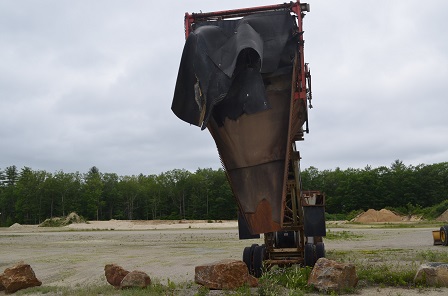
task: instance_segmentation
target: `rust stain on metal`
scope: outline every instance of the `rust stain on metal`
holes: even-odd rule
[[[291,84],[293,73],[286,75],[265,80],[267,95],[270,101],[271,109],[256,114],[248,115],[244,114],[236,120],[226,120],[221,128],[212,119],[209,123],[208,129],[215,141],[235,197],[253,233],[263,233],[277,231],[282,229],[285,201],[287,190],[286,184],[288,173],[291,145],[297,135],[301,133],[301,128],[305,119],[303,100],[294,100],[291,91]]]

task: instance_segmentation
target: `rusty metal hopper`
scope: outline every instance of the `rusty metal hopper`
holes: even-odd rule
[[[307,95],[306,80],[307,68],[303,61],[302,8],[299,2],[295,3],[291,3],[254,9],[201,14],[186,15],[186,33],[188,37],[181,61],[172,108],[173,112],[182,120],[208,129],[214,139],[234,195],[251,233],[256,234],[271,232],[282,229],[291,148],[294,141],[302,139],[303,133],[302,127],[307,119]],[[224,15],[234,19],[226,21]],[[237,20],[233,18],[243,16]]]
[[[255,114],[250,115],[244,114],[236,120],[226,120],[220,128],[212,119],[209,123],[208,128],[215,141],[232,189],[241,210],[253,234],[276,231],[282,229],[282,221],[285,200],[289,159],[293,139],[302,132],[301,128],[306,118],[306,108],[302,101],[294,100],[291,95],[292,72],[288,74],[269,80],[266,89],[267,95],[271,104],[271,109]]]

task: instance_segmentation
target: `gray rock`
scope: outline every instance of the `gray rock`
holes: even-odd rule
[[[422,264],[419,268],[414,278],[414,282],[419,282],[424,283],[430,286],[441,286],[448,287],[448,263],[429,262],[431,263]]]
[[[120,287],[121,289],[130,288],[145,288],[151,284],[151,280],[149,276],[144,272],[140,271],[132,271],[125,276],[121,282]]]

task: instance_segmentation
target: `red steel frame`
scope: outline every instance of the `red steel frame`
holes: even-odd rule
[[[309,11],[309,4],[300,4],[300,0],[294,2],[281,4],[231,10],[202,13],[185,13],[185,37],[188,37],[192,30],[192,26],[195,22],[215,20],[221,20],[227,18],[243,17],[243,16],[258,12],[289,9],[292,12],[297,16],[297,27],[299,33],[303,31],[303,17],[305,16],[304,11]],[[309,72],[308,67],[304,60],[304,43],[303,34],[299,34],[298,49],[299,57],[299,68],[297,72],[295,90],[293,96],[295,100],[302,99],[306,107],[308,107],[307,96],[306,78]]]

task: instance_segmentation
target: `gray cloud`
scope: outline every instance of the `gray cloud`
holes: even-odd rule
[[[173,92],[184,41],[183,18],[185,12],[211,11],[239,8],[242,3],[234,0],[221,3],[202,0],[189,3],[175,3],[155,1],[45,1],[8,0],[0,2],[0,160],[0,169],[10,165],[27,166],[52,172],[57,170],[86,172],[93,164],[103,172],[115,172],[121,175],[158,173],[176,168],[194,169],[207,167],[218,168],[221,164],[214,144],[208,132],[180,121],[170,110]],[[448,123],[446,94],[448,90],[448,37],[443,31],[448,24],[444,14],[448,7],[447,2],[433,0],[423,4],[418,1],[310,1],[311,11],[305,18],[306,59],[310,64],[313,76],[314,109],[310,111],[310,134],[298,145],[303,158],[302,167],[314,166],[320,169],[390,165],[396,158],[411,164],[442,162],[448,160]],[[244,3],[245,7],[272,4],[276,2],[251,0]]]

